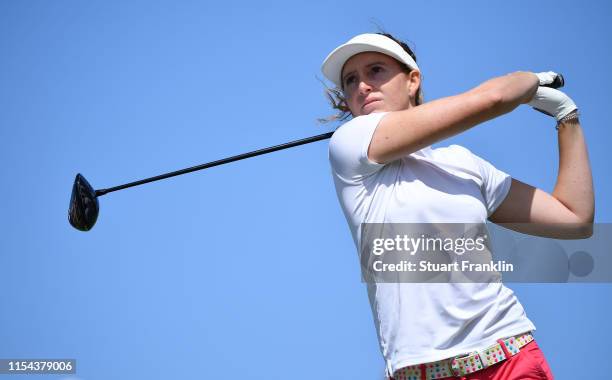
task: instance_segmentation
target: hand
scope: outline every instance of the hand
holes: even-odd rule
[[[558,121],[569,114],[573,111],[577,110],[577,107],[570,97],[558,90],[552,88],[539,86],[533,98],[528,104],[537,110],[555,118]],[[541,80],[551,80],[545,77]],[[539,73],[543,75],[548,73]]]
[[[551,87],[556,89],[564,86],[564,79],[562,75],[558,73],[551,71],[546,72],[534,73],[539,79],[539,86]]]

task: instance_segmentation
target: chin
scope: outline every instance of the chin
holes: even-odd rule
[[[366,111],[365,111],[360,115],[367,115],[375,113],[385,112],[385,110],[383,109],[374,109]]]
[[[380,101],[376,101],[370,106],[368,105],[362,109],[362,115],[366,115],[374,113],[385,112],[385,107],[384,103]]]

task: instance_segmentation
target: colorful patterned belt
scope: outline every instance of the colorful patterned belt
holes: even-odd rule
[[[395,371],[393,379],[398,380],[423,380],[438,379],[446,377],[463,376],[486,368],[492,365],[502,361],[518,353],[521,347],[534,340],[532,333],[528,332],[504,339],[498,339],[497,343],[481,351],[475,351],[465,356],[459,356],[438,361],[408,366]]]

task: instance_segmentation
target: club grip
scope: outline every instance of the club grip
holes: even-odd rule
[[[554,80],[553,82],[549,84],[543,85],[543,87],[548,87],[556,89],[560,88],[564,86],[564,78],[562,74],[558,73],[558,75]]]

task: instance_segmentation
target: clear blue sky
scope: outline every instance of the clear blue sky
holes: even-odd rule
[[[612,222],[609,144],[611,137],[609,73],[612,66],[611,3],[604,1],[559,1],[465,2],[311,1],[307,2],[103,1],[0,1],[0,134],[2,214],[0,221],[0,358],[77,358],[77,376],[31,376],[62,379],[380,379],[383,367],[366,292],[360,280],[357,255],[333,188],[325,141],[103,196],[98,224],[88,233],[76,231],[67,222],[68,201],[75,173],[82,172],[95,188],[107,187],[248,151],[332,130],[335,125],[319,126],[315,119],[331,114],[318,81],[320,64],[329,51],[355,34],[376,31],[376,23],[414,45],[424,77],[424,93],[428,100],[463,92],[490,78],[518,70],[563,72],[567,81],[565,90],[580,107],[596,186],[596,222]],[[607,379],[612,368],[607,352],[612,331],[608,325],[612,287],[608,284],[510,284],[538,329],[536,337],[558,379],[571,379],[579,372],[592,379]],[[556,133],[551,119],[525,106],[437,145],[461,144],[518,179],[549,192],[554,188],[558,163]],[[598,363],[598,367],[585,372],[586,363]]]

